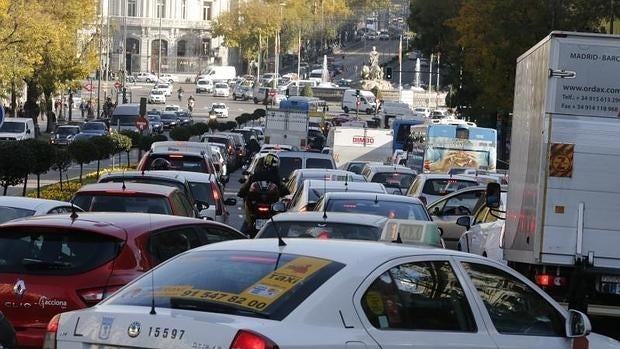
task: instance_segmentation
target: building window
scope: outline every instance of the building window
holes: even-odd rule
[[[165,0],[158,0],[157,3],[157,18],[165,18],[166,16],[165,12],[166,2]]]
[[[211,5],[212,3],[208,1],[204,1],[203,4],[203,20],[211,20]]]
[[[181,11],[182,20],[187,18],[187,0],[182,0]]]
[[[137,7],[136,0],[128,0],[127,5],[127,15],[132,17],[136,17],[137,15]]]
[[[177,55],[178,57],[182,57],[186,56],[187,52],[186,41],[184,40],[182,40],[177,42]]]

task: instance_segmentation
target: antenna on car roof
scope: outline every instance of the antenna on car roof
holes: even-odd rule
[[[72,223],[76,220],[79,216],[77,212],[75,204],[71,200],[71,206],[72,212],[70,216]]]
[[[123,169],[122,174],[122,189],[123,191],[126,190],[125,177],[125,169]],[[144,172],[141,174],[144,175]]]
[[[154,271],[155,270],[151,271],[151,308],[149,314],[152,315],[156,315],[155,304],[155,295],[154,276]],[[151,229],[152,221],[152,215],[150,214],[148,215],[149,223],[149,229],[150,227]]]

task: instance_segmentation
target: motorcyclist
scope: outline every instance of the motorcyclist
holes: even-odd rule
[[[252,135],[248,143],[248,159],[252,159],[250,158],[260,151],[260,145],[256,137],[257,136]]]
[[[150,169],[153,170],[170,170],[171,166],[170,162],[167,160],[163,158],[157,158],[153,160],[152,160],[150,164]]]
[[[245,219],[243,224],[242,231],[249,231],[253,229],[252,225],[253,223],[251,217],[253,213],[252,209],[249,205],[248,194],[253,183],[265,181],[275,184],[278,189],[278,197],[282,197],[289,194],[287,187],[283,184],[279,175],[279,158],[274,154],[271,153],[259,159],[254,172],[241,187],[237,195],[237,196],[245,199]]]
[[[194,97],[190,95],[188,99],[188,110],[192,113],[195,105],[195,101]]]

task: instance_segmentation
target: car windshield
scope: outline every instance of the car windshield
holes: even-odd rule
[[[215,200],[213,194],[214,194],[213,189],[210,183],[198,182],[189,182],[192,195],[195,200],[205,202],[211,205],[215,204]]]
[[[149,121],[161,121],[161,117],[158,115],[153,115],[151,114],[147,116]]]
[[[371,214],[383,216],[390,218],[416,220],[429,220],[429,217],[423,205],[415,203],[407,202],[359,199],[352,200],[346,199],[331,199],[327,202],[326,209],[327,212],[345,212]]]
[[[221,104],[215,104],[211,107],[214,109],[225,109],[226,107],[225,105]]]
[[[442,196],[467,187],[478,185],[478,183],[473,181],[469,181],[456,179],[427,179],[424,184],[422,192],[429,195],[437,195]]]
[[[205,166],[205,159],[198,155],[168,154],[170,155],[159,155],[151,157],[149,164],[146,169],[150,171],[150,164],[157,158],[165,158],[170,164],[170,169],[175,170],[195,172],[208,172]]]
[[[156,308],[183,309],[197,311],[212,312],[278,320],[282,320],[331,277],[344,267],[344,264],[329,260],[312,257],[282,253],[249,251],[217,250],[213,251],[194,251],[177,256],[153,271],[153,277],[148,273],[105,301],[105,305],[125,305],[150,307],[154,300]],[[283,275],[288,282],[278,280]]]
[[[56,130],[56,134],[61,135],[74,135],[79,133],[80,132],[79,128],[73,127],[60,127]]]
[[[334,187],[324,188],[322,187],[310,188],[308,192],[308,202],[314,202],[318,201],[320,197],[322,197],[325,193],[325,189],[328,192],[343,192],[347,190],[346,186],[343,185],[339,187]],[[372,185],[368,186],[364,185],[363,187],[359,187],[354,189],[349,189],[353,192],[367,192],[386,193],[380,189],[381,186],[376,185]]]
[[[70,275],[82,273],[100,266],[114,258],[124,242],[112,237],[68,228],[60,230],[40,228],[35,230],[4,228],[0,235],[0,273],[6,273],[56,275]]]
[[[330,159],[312,158],[308,158],[306,161],[306,168],[314,168],[333,169],[334,167],[332,162]]]
[[[2,223],[15,219],[32,216],[34,215],[36,211],[22,208],[11,207],[7,206],[0,206],[0,223]]]
[[[176,120],[177,118],[177,114],[175,113],[164,113],[159,117],[163,120]]]
[[[114,126],[118,125],[123,126],[134,126],[136,121],[138,117],[138,115],[113,115],[110,124]]]
[[[207,141],[213,143],[227,144],[229,141],[229,139],[228,138],[213,136],[209,136],[204,139]]]
[[[280,157],[279,174],[281,178],[287,178],[294,170],[302,168],[302,159],[298,157]]]
[[[77,193],[72,202],[87,211],[98,212],[136,212],[141,213],[172,214],[170,205],[165,197],[146,195],[138,193],[133,193],[130,195],[114,195],[110,193],[92,193],[84,192],[82,193]]]
[[[151,93],[153,95],[163,95],[164,93],[164,91],[158,90],[152,90]]]
[[[259,234],[259,238],[268,238],[277,237],[278,233],[283,237],[296,238],[340,239],[364,240],[377,241],[381,235],[382,227],[374,226],[362,225],[354,223],[326,223],[322,220],[319,222],[297,221],[273,222],[269,221]]]
[[[99,123],[85,123],[82,129],[85,130],[105,130],[105,124]]]
[[[380,183],[387,187],[392,187],[404,189],[408,189],[412,183],[416,176],[414,174],[394,172],[387,172],[385,173],[376,173],[372,178],[371,182]]]
[[[0,128],[0,132],[11,133],[21,133],[25,131],[25,123],[21,122],[16,122],[5,120],[1,127]]]
[[[216,85],[215,83],[215,88],[222,89],[227,89],[228,87],[228,85],[226,84],[221,83],[217,83]]]

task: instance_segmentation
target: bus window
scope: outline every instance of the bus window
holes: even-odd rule
[[[466,128],[457,128],[456,131],[456,138],[459,139],[469,139],[469,130]]]

